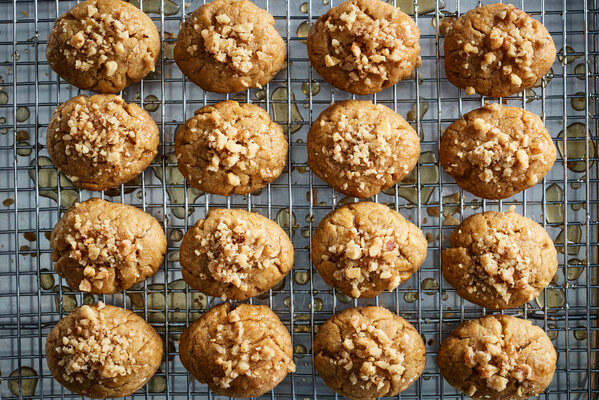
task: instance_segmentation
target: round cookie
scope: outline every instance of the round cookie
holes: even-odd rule
[[[350,399],[372,399],[380,397],[392,397],[405,390],[417,380],[425,368],[426,356],[425,345],[420,335],[414,327],[404,319],[382,307],[350,308],[334,315],[321,326],[315,338],[313,348],[315,369],[330,389]]]
[[[155,70],[155,63],[160,52],[160,37],[156,27],[152,21],[144,12],[127,2],[119,0],[88,0],[76,5],[56,20],[48,38],[46,57],[51,68],[60,76],[71,84],[81,89],[104,93],[116,93],[128,86],[141,80],[150,72]]]
[[[275,21],[271,14],[247,0],[215,0],[200,7],[186,20],[179,33],[174,51],[174,58],[181,71],[193,82],[204,90],[221,93],[239,92],[250,88],[261,87],[271,81],[280,70],[285,59],[285,44],[274,27]]]
[[[135,104],[127,103],[120,97],[115,95],[96,95],[89,97],[82,95],[73,98],[58,106],[53,113],[47,131],[47,142],[48,152],[57,169],[71,179],[75,186],[85,189],[99,191],[123,184],[134,178],[149,166],[156,155],[159,142],[159,129],[146,111]]]
[[[344,206],[328,214],[321,222],[315,231],[312,243],[312,261],[325,282],[349,296],[356,297],[374,297],[386,290],[393,290],[401,283],[406,281],[422,264],[426,257],[428,244],[422,232],[417,226],[406,220],[397,212],[382,204],[367,202],[358,202]]]
[[[448,174],[453,177],[461,188],[479,197],[490,199],[504,199],[533,186],[549,172],[556,158],[556,148],[542,120],[536,115],[523,109],[514,107],[505,107],[498,104],[486,104],[484,107],[471,111],[448,127],[441,138],[439,156],[440,163]]]
[[[52,259],[56,272],[65,279],[68,285],[75,290],[99,294],[109,294],[125,290],[153,275],[161,265],[166,249],[166,240],[162,227],[154,217],[135,207],[119,203],[113,203],[96,198],[81,203],[77,203],[67,211],[54,227],[51,236]]]
[[[451,247],[442,250],[442,271],[445,278],[461,297],[479,306],[494,309],[505,309],[518,307],[535,298],[551,281],[557,270],[557,253],[552,240],[544,229],[537,223],[514,212],[496,212],[491,211],[472,215],[464,220],[452,233],[449,239]]]
[[[286,233],[273,221],[256,213],[232,209],[212,209],[204,219],[200,219],[185,235],[180,245],[180,260],[183,278],[191,287],[211,296],[237,300],[244,300],[269,290],[289,272],[293,266],[294,252],[293,246]]]
[[[498,97],[508,96],[531,87],[550,70],[556,55],[556,50],[552,37],[543,25],[524,12],[510,4],[493,4],[472,9],[454,22],[444,39],[445,72],[449,81],[457,87],[466,89],[467,94],[477,93],[485,96]]]
[[[437,360],[442,375],[452,386],[476,400],[523,400],[540,394],[551,382],[556,366],[557,354],[549,338],[542,329],[525,320],[506,315],[490,315],[479,319],[466,321],[453,331],[440,347]]]
[[[108,305],[101,302],[95,305],[85,305],[77,308],[58,322],[47,337],[45,348],[48,366],[55,379],[70,391],[93,398],[117,398],[131,395],[145,384],[159,368],[163,353],[162,339],[150,325],[139,316],[125,309]]]
[[[364,95],[376,93],[410,76],[415,68],[421,65],[419,40],[420,32],[416,24],[409,16],[390,4],[379,0],[350,0],[333,7],[316,21],[309,32],[307,40],[307,50],[311,64],[325,80],[335,87],[356,94]]]
[[[288,144],[281,127],[270,119],[268,113],[256,105],[227,100],[210,106],[206,106],[196,111],[194,117],[188,120],[179,128],[175,140],[175,150],[177,157],[179,170],[191,185],[205,192],[227,196],[231,194],[249,194],[274,181],[281,173],[286,163]]]
[[[417,134],[411,126],[399,115],[386,106],[368,101],[346,100],[332,105],[323,111],[311,127],[307,138],[308,162],[312,171],[336,190],[344,194],[361,198],[371,197],[401,181],[417,164],[420,152],[420,142]]]
[[[273,311],[265,305],[239,304],[235,309],[227,302],[214,307],[204,314],[183,332],[179,344],[179,355],[182,363],[199,382],[208,384],[209,389],[219,395],[244,398],[260,396],[276,387],[289,372],[295,371],[292,346],[290,334]]]

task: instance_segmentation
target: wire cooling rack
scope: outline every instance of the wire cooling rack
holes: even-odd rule
[[[599,7],[596,0],[516,0],[515,4],[548,26],[560,54],[551,72],[532,89],[501,101],[507,104],[524,107],[542,116],[560,151],[556,163],[547,178],[533,188],[504,201],[484,201],[461,191],[437,164],[438,140],[444,128],[464,113],[483,104],[479,96],[467,97],[444,78],[441,27],[444,21],[480,4],[476,1],[395,0],[396,5],[413,15],[421,31],[422,66],[413,77],[367,99],[388,105],[411,121],[422,137],[422,152],[417,169],[402,184],[376,196],[374,200],[389,204],[422,228],[429,242],[428,256],[421,269],[398,289],[374,299],[353,300],[331,290],[311,267],[309,252],[313,231],[324,215],[344,203],[356,201],[338,194],[309,172],[305,142],[310,123],[333,101],[350,98],[348,94],[331,88],[308,65],[305,42],[309,24],[333,5],[333,0],[256,0],[258,5],[271,11],[289,52],[285,69],[262,90],[252,90],[229,97],[264,107],[285,129],[290,145],[287,169],[275,183],[253,195],[224,197],[204,194],[188,186],[176,169],[173,145],[175,129],[199,107],[223,100],[229,96],[205,93],[185,79],[172,61],[173,49],[179,25],[201,2],[183,3],[179,0],[143,0],[142,8],[153,18],[163,38],[161,58],[155,73],[121,93],[127,101],[140,103],[158,123],[162,133],[159,156],[138,180],[101,194],[78,190],[52,167],[45,146],[46,126],[55,106],[80,93],[51,72],[45,58],[46,39],[55,19],[75,3],[71,1],[0,1],[0,276],[0,397],[77,398],[54,381],[45,363],[44,338],[58,320],[77,305],[95,302],[102,298],[71,291],[53,271],[48,236],[66,206],[94,196],[138,206],[161,220],[168,238],[168,254],[158,274],[133,290],[101,299],[139,312],[160,332],[167,346],[159,373],[133,397],[219,398],[189,376],[177,358],[177,340],[182,329],[218,300],[189,289],[181,279],[178,249],[184,231],[212,207],[234,207],[256,211],[277,221],[291,235],[296,252],[295,267],[282,284],[251,302],[270,305],[291,331],[297,370],[264,398],[335,398],[312,368],[311,343],[319,325],[334,313],[350,306],[376,304],[388,307],[413,323],[426,341],[427,365],[423,376],[399,398],[407,399],[460,398],[458,393],[443,381],[434,362],[440,341],[462,321],[484,315],[486,311],[460,299],[440,275],[440,250],[455,225],[466,216],[485,210],[506,210],[510,207],[544,225],[559,249],[559,269],[552,284],[536,300],[507,313],[531,319],[546,330],[560,354],[554,380],[541,399],[593,399],[597,397],[598,228],[597,120]]]

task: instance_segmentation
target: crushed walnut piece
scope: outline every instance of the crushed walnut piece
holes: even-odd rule
[[[126,104],[120,97],[115,97],[106,101],[91,101],[87,99],[79,100],[79,98],[71,100],[76,103],[71,107],[70,115],[66,115],[67,121],[67,130],[58,139],[63,142],[64,150],[67,157],[76,157],[86,160],[91,167],[110,166],[113,171],[117,173],[127,167],[127,163],[133,156],[131,148],[142,142],[146,137],[146,131],[128,128],[129,123],[134,117],[128,114],[123,108]],[[61,132],[62,126],[56,126],[56,132]],[[70,178],[77,180],[77,175]],[[102,172],[99,167],[96,172]]]
[[[332,53],[325,55],[325,66],[330,67],[339,66],[349,73],[349,78],[355,81],[366,78],[365,84],[370,84],[368,74],[378,75],[384,82],[388,77],[387,62],[400,62],[400,68],[408,68],[409,62],[403,54],[409,49],[403,42],[398,33],[404,27],[386,19],[374,19],[354,3],[351,3],[347,12],[342,13],[339,17],[340,21],[326,20],[325,25],[330,32],[331,41],[329,47]],[[352,38],[353,42],[347,42],[347,38]]]
[[[536,379],[533,373],[533,369],[527,364],[519,360],[515,338],[502,335],[489,335],[482,337],[482,349],[478,341],[475,346],[468,346],[464,355],[464,362],[467,367],[475,371],[476,374],[485,381],[487,387],[498,392],[505,390],[509,382],[514,380],[521,384],[527,380],[532,381]],[[476,387],[473,386],[472,393],[476,392]]]
[[[80,214],[75,213],[73,226],[67,234],[65,240],[69,245],[65,257],[76,261],[81,266],[83,276],[78,289],[84,291],[101,291],[108,280],[112,281],[120,275],[116,270],[125,269],[132,271],[137,271],[140,254],[144,249],[141,242],[131,230],[118,229],[110,218],[101,219],[97,218],[83,219]],[[76,203],[75,207],[80,206]]]
[[[243,22],[239,23],[226,14],[219,14],[214,17],[214,24],[204,27],[197,23],[193,23],[194,30],[200,34],[203,40],[204,49],[217,61],[222,63],[226,63],[236,70],[244,74],[249,72],[254,67],[253,58],[262,59],[267,57],[265,51],[261,48],[262,44],[255,41],[254,26],[253,22]],[[192,44],[186,50],[191,55],[197,55],[199,50],[197,44]],[[256,43],[258,47],[256,50]]]
[[[243,291],[249,290],[248,279],[252,271],[274,268],[281,269],[280,247],[274,246],[268,231],[264,226],[252,222],[246,218],[236,218],[236,214],[226,213],[219,213],[215,222],[216,230],[199,229],[196,238],[200,245],[195,251],[197,255],[205,255],[209,260],[207,266],[212,278],[220,282],[231,284]]]
[[[72,35],[67,47],[63,49],[63,55],[69,63],[73,64],[76,69],[82,72],[103,70],[108,78],[117,73],[118,63],[114,60],[125,59],[127,52],[135,54],[143,54],[142,62],[150,71],[154,71],[154,58],[148,50],[147,34],[143,32],[131,32],[123,22],[121,14],[128,11],[119,9],[109,13],[99,11],[96,2],[90,2],[86,5],[83,15],[78,19],[80,30]],[[68,25],[73,22],[68,19],[60,19],[56,28],[66,34]]]
[[[118,326],[119,321],[106,321],[101,311],[105,306],[101,301],[96,308],[85,305],[79,310],[79,316],[74,327],[67,330],[67,335],[62,337],[61,345],[55,348],[58,360],[57,365],[64,369],[62,377],[66,382],[77,382],[81,384],[98,379],[110,379],[131,374],[136,363],[135,354],[132,344],[132,338],[133,332],[129,331],[125,334],[118,333],[111,329],[113,325]]]

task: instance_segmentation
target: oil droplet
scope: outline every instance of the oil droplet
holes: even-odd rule
[[[89,305],[94,304],[97,302],[95,296],[92,294],[84,294],[83,297],[83,304],[85,305]]]
[[[9,380],[8,383],[8,387],[11,393],[16,396],[22,395],[24,397],[29,397],[34,396],[36,388],[38,382],[37,373],[34,369],[27,366],[23,366],[19,369],[15,369],[8,377],[18,377],[20,370],[21,382],[21,391],[19,391],[19,379]]]
[[[304,285],[308,283],[310,279],[310,275],[309,275],[308,271],[295,271],[293,275],[294,282],[300,285]]]
[[[585,138],[589,137],[585,125],[577,122],[570,125],[566,128],[567,138],[567,159],[568,157],[567,167],[574,172],[584,172],[586,168],[585,162],[584,160],[576,161],[570,161],[570,159],[585,159],[586,154],[585,143]],[[596,149],[593,141],[589,139],[589,166],[593,165],[594,161],[592,160],[596,155]],[[564,146],[563,141],[564,133],[562,130],[558,135],[557,147],[559,152],[562,157],[564,156]]]
[[[550,288],[546,290],[547,294],[547,308],[559,308],[564,306],[565,302],[565,296],[563,290],[556,288]],[[540,308],[543,308],[545,304],[545,292],[541,290],[541,293],[536,297],[535,301]]]
[[[421,15],[436,11],[436,0],[418,0],[418,14]],[[414,0],[396,0],[396,5],[399,9],[405,13],[411,15],[415,14]],[[444,0],[439,0],[438,3],[439,3],[438,8],[443,10],[446,6]],[[388,1],[391,3],[394,1]]]
[[[330,0],[323,0],[323,4],[325,5],[329,5],[330,4]]]
[[[161,0],[143,0],[143,11],[147,13],[161,14]],[[167,16],[176,15],[179,10],[179,6],[174,1],[170,0],[164,0],[164,15]],[[129,2],[139,8],[140,6],[140,0],[129,0]]]
[[[307,43],[306,39],[308,35],[310,27],[308,21],[303,21],[298,27],[296,31],[296,37],[301,38],[301,42],[303,43]]]
[[[291,116],[289,113],[287,100],[288,94],[288,89],[285,87],[278,87],[273,92],[271,96],[273,113],[275,122],[279,123],[283,129],[284,133],[288,133],[288,122],[290,125],[291,133],[297,132],[301,127],[301,122],[303,122],[303,118],[300,113],[296,103],[294,104],[295,96],[292,90],[289,94],[291,103],[289,109],[290,107]]]
[[[434,295],[439,289],[439,285],[437,281],[432,278],[425,278],[421,283],[421,288],[424,292],[425,294],[430,295]]]
[[[548,223],[554,223],[563,222],[564,215],[563,202],[563,191],[561,187],[557,184],[551,184],[546,190],[546,201],[547,203],[545,208],[546,212],[546,219]],[[553,204],[549,204],[552,202],[557,202]]]
[[[144,102],[144,109],[149,112],[153,112],[157,111],[160,105],[160,101],[158,99],[155,95],[149,95],[145,97]]]
[[[148,388],[150,393],[162,393],[166,391],[167,382],[165,376],[159,375],[154,375],[150,380],[148,384]]]
[[[404,300],[408,303],[413,303],[417,301],[418,299],[418,293],[415,291],[409,291],[405,293],[404,294]]]
[[[167,256],[167,260],[170,262],[178,262],[180,258],[180,254],[178,250],[173,250],[175,251],[170,251]]]
[[[584,111],[585,107],[585,93],[583,92],[577,92],[574,97],[571,98],[571,105],[574,110],[579,111]]]
[[[288,230],[289,228],[289,209],[287,208],[283,208],[277,212],[275,220],[279,225],[282,229]],[[296,222],[296,218],[294,213],[293,212],[291,217],[292,227],[295,229],[297,225]]]
[[[309,11],[309,3],[307,2],[305,2],[300,5],[300,11],[303,13],[308,13]]]
[[[4,91],[0,91],[0,104],[7,104],[9,100],[9,98],[8,94]],[[6,121],[2,122],[5,123]]]
[[[567,241],[568,247],[567,251],[568,255],[572,256],[576,256],[580,249],[579,245],[573,245],[579,243],[582,236],[581,227],[577,225],[569,225],[567,229]],[[557,249],[559,253],[564,253],[564,229],[562,229],[555,241],[556,244],[561,245]]]
[[[310,325],[304,324],[294,324],[293,331],[294,329],[294,333],[309,333],[310,331]],[[317,331],[317,326],[315,326],[314,328],[315,334]]]
[[[182,230],[180,229],[171,229],[169,235],[170,240],[176,242],[181,241],[184,235]]]
[[[567,279],[571,281],[576,281],[580,276],[585,269],[586,265],[586,261],[585,260],[575,259],[571,259],[568,261],[567,274]]]
[[[235,95],[231,98],[234,100],[241,103],[246,101],[246,93],[239,93]]]
[[[185,200],[185,188],[178,186],[184,184],[185,180],[177,168],[177,161],[175,153],[169,153],[165,161],[167,165],[165,166],[166,178],[165,184],[168,197],[171,204],[184,204]],[[189,185],[187,189],[188,200],[188,204],[194,204],[198,198],[204,194],[203,192]],[[178,219],[185,219],[185,208],[180,206],[171,207],[172,212]],[[154,166],[152,169],[159,180],[163,182],[163,171],[161,166]],[[194,208],[190,208],[188,215],[193,213],[195,209]]]
[[[553,324],[548,324],[547,326],[546,333],[550,340],[556,340],[559,334],[559,331],[557,330],[557,326]]]
[[[296,358],[300,359],[304,357],[303,355],[307,354],[307,349],[305,345],[301,344],[296,344],[295,346],[294,344],[293,351],[295,355],[300,354],[300,356],[296,356]]]
[[[291,298],[288,296],[284,298],[283,303],[286,306],[284,307],[290,308],[291,304]]]
[[[66,288],[63,288],[62,300],[60,297],[60,291],[59,286],[54,286],[53,291],[54,293],[58,293],[54,297],[56,310],[59,311],[62,304],[62,313],[69,313],[74,310],[77,306],[77,300],[75,294],[65,294],[64,292]]]
[[[576,189],[575,190],[580,188],[585,181],[586,183],[586,175],[584,175],[579,178],[578,178],[576,182],[572,182],[570,185],[572,189]]]
[[[48,269],[45,268],[41,269],[40,282],[40,287],[45,290],[50,290],[54,287],[55,283],[55,279],[53,274],[48,270]]]
[[[317,95],[320,91],[320,84],[317,82],[312,82],[311,89],[311,95],[313,96]],[[302,91],[306,97],[307,98],[309,97],[310,93],[310,83],[308,82],[303,82],[302,85]]]
[[[439,172],[435,162],[437,162],[435,154],[432,152],[422,152],[420,158],[420,164],[434,164],[432,165],[420,165],[421,191],[420,189],[421,197],[420,199],[422,204],[427,204],[435,188],[431,185],[439,182]],[[397,195],[409,201],[411,204],[417,204],[418,200],[418,193],[417,188],[409,185],[415,185],[417,182],[417,169],[415,168],[397,185]],[[395,188],[392,187],[383,191],[386,194],[391,195],[395,195]]]
[[[257,100],[265,100],[266,98],[266,90],[264,89],[259,89],[255,91],[255,96]]]
[[[558,58],[559,62],[563,65],[570,64],[576,60],[579,56],[572,54],[576,52],[575,51],[572,47],[568,46],[566,46],[566,56],[565,61],[564,63],[564,58],[563,53],[564,55],[563,48],[562,48],[558,54]]]
[[[17,148],[16,152],[18,156],[23,156],[25,157],[31,155],[33,150],[29,142],[24,141],[20,141],[18,142],[17,143]]]
[[[39,192],[40,196],[52,199],[56,202],[58,200],[57,185],[57,171],[54,167],[52,162],[48,157],[42,156],[38,158],[39,171],[38,178],[39,186],[41,190]],[[61,189],[61,206],[67,208],[71,207],[78,200],[78,195],[77,191],[70,189]],[[61,188],[66,187],[72,187],[72,183],[65,175],[61,174],[60,177],[60,182]],[[31,180],[35,183],[35,168],[31,168],[28,173]],[[30,167],[35,167],[35,160],[31,160]],[[52,190],[43,190],[44,189],[54,189]]]
[[[539,78],[535,84],[532,86],[535,88],[543,87],[547,87],[549,83],[554,77],[554,73],[553,68],[550,68],[550,70],[543,77]]]
[[[16,121],[19,122],[24,122],[28,120],[30,116],[30,112],[28,108],[23,106],[17,108],[16,113]]]
[[[342,291],[335,290],[337,300],[342,303],[347,304],[353,301],[353,298],[341,292]]]
[[[526,98],[526,103],[529,103],[535,100],[539,100],[540,98],[534,90],[535,89],[527,89],[523,92],[519,92],[517,96],[520,98],[524,97],[523,96],[523,94]]]
[[[584,80],[586,75],[586,67],[584,63],[582,63],[577,65],[576,65],[574,69],[574,73],[578,75],[577,78],[581,80]]]
[[[322,299],[318,298],[314,298],[313,303],[313,308],[314,312],[318,312],[322,311],[324,304]],[[309,306],[310,310],[312,308],[312,304],[310,304]]]
[[[580,327],[576,327],[574,331],[574,337],[578,340],[586,340],[588,337],[588,333],[586,329],[586,327],[582,326],[578,326]]]
[[[446,217],[456,214],[459,210],[459,206],[460,196],[459,192],[455,192],[455,193],[448,195],[442,197],[443,209],[443,216]]]
[[[415,129],[417,129],[417,117],[416,119],[417,112],[417,108],[418,104],[413,102],[411,110],[407,113],[406,120],[410,122],[411,122],[411,126]],[[424,102],[421,97],[419,102],[420,104],[420,114],[419,112],[420,117],[418,118],[422,119],[427,112],[429,108],[429,103],[425,101]]]

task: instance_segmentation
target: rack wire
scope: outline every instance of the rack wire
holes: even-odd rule
[[[468,111],[484,104],[480,96],[467,97],[444,78],[441,26],[445,18],[459,15],[482,2],[463,0],[392,0],[396,5],[413,15],[421,31],[422,66],[411,78],[373,96],[363,97],[389,106],[411,121],[421,136],[422,154],[416,171],[401,184],[373,199],[388,204],[422,228],[429,240],[428,255],[422,268],[396,290],[371,299],[353,300],[330,289],[311,266],[309,254],[312,234],[319,221],[332,209],[355,199],[341,196],[309,172],[305,142],[309,125],[331,102],[352,97],[331,87],[309,66],[304,42],[308,26],[339,0],[256,0],[257,5],[270,11],[289,51],[285,69],[263,89],[230,96],[205,93],[184,78],[173,62],[172,51],[179,25],[201,2],[184,3],[180,0],[144,0],[140,6],[152,17],[162,36],[162,55],[155,73],[121,93],[125,99],[146,107],[162,131],[158,157],[140,178],[113,190],[97,193],[78,190],[54,169],[45,148],[45,131],[53,108],[80,92],[59,79],[45,60],[46,39],[55,19],[73,5],[74,1],[42,0],[0,0],[0,277],[0,398],[78,398],[55,382],[46,366],[44,340],[53,325],[75,306],[100,300],[126,307],[143,315],[161,334],[167,345],[159,374],[131,397],[218,398],[189,376],[178,359],[176,342],[182,329],[218,301],[190,289],[181,279],[177,252],[183,232],[212,207],[233,207],[256,211],[277,221],[291,236],[296,252],[296,265],[283,284],[250,302],[270,305],[291,331],[297,370],[263,398],[336,398],[313,370],[311,344],[318,326],[334,313],[353,305],[382,305],[406,318],[418,329],[426,342],[427,366],[421,378],[398,398],[406,399],[463,398],[441,378],[434,360],[440,343],[461,321],[482,316],[489,312],[460,299],[440,274],[440,249],[458,222],[472,213],[516,207],[516,211],[544,224],[559,250],[559,268],[553,283],[534,302],[505,312],[523,317],[546,329],[560,355],[554,380],[541,399],[596,399],[599,392],[597,381],[598,247],[597,222],[598,186],[597,126],[599,7],[596,0],[514,0],[514,4],[546,24],[561,54],[550,73],[533,89],[500,101],[541,114],[560,151],[552,171],[536,186],[505,201],[483,201],[459,189],[453,180],[444,174],[437,162],[439,138],[444,128]],[[53,271],[50,258],[49,233],[68,205],[95,196],[138,206],[161,220],[168,238],[168,254],[158,274],[125,293],[98,297],[71,291]],[[264,107],[285,129],[290,144],[287,168],[278,180],[256,194],[226,197],[204,194],[188,186],[178,173],[172,152],[175,130],[198,108],[227,98],[254,103]]]

